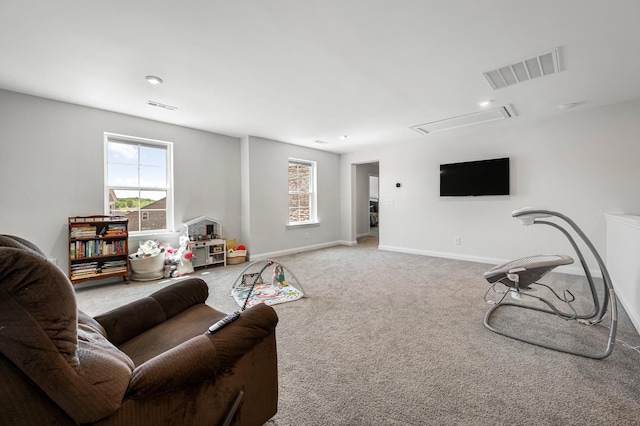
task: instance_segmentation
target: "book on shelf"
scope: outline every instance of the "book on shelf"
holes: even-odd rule
[[[98,256],[121,255],[126,254],[126,242],[123,240],[108,241],[102,240],[88,240],[86,241],[75,241],[71,242],[69,251],[71,259],[80,259]]]
[[[104,273],[127,272],[128,269],[126,260],[115,260],[113,261],[108,261],[103,263],[100,270]]]
[[[96,236],[96,226],[92,226],[83,224],[81,225],[71,225],[70,236],[72,238],[92,238]]]
[[[80,279],[116,273],[124,273],[128,272],[127,261],[125,260],[116,260],[112,261],[107,261],[100,264],[99,262],[84,262],[71,265],[71,279]]]
[[[89,261],[85,262],[72,264],[72,270],[80,270],[84,269],[97,268],[99,262],[95,261]]]
[[[99,215],[95,216],[82,216],[70,217],[69,220],[70,223],[83,223],[88,222],[92,223],[99,222],[120,222],[129,220],[126,216],[119,215],[107,216],[109,215]]]
[[[127,234],[127,226],[124,224],[109,224],[107,227],[105,235],[109,237],[118,236],[126,236]]]
[[[84,263],[75,264],[71,266],[71,278],[74,279],[86,277],[91,276],[95,276],[99,273],[98,264],[97,262],[86,262]]]

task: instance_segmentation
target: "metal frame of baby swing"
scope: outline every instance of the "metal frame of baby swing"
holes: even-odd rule
[[[558,212],[540,209],[523,208],[513,212],[512,216],[521,220],[524,225],[542,224],[550,226],[559,230],[567,237],[579,259],[589,284],[594,304],[594,310],[588,315],[578,315],[574,312],[569,314],[556,309],[552,304],[545,299],[523,292],[518,284],[518,275],[517,267],[509,277],[514,283],[514,287],[509,289],[509,292],[515,292],[517,296],[525,295],[539,300],[550,306],[552,310],[527,305],[503,302],[504,297],[487,311],[484,318],[485,327],[498,334],[531,344],[561,352],[572,354],[594,359],[602,359],[608,357],[613,351],[617,326],[617,308],[615,292],[607,268],[591,242],[579,227],[568,217]],[[498,330],[489,324],[489,317],[501,306],[512,306],[554,314],[565,320],[577,320],[580,324],[593,325],[600,323],[606,314],[608,305],[610,305],[610,312],[611,324],[609,330],[608,342],[604,351],[597,354],[590,354],[578,351],[574,351],[550,344],[546,344],[522,337]],[[565,228],[556,223],[539,219],[549,217],[554,216],[566,222],[582,240],[589,249],[594,257],[602,274],[604,291],[603,304],[599,303],[594,282],[586,262],[574,239]]]

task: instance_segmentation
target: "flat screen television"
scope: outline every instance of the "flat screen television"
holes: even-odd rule
[[[510,195],[510,179],[509,158],[499,158],[487,160],[445,164],[440,165],[440,196],[475,196]]]

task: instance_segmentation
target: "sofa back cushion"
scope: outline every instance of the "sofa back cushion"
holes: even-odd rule
[[[113,343],[118,346],[173,317],[198,304],[204,304],[208,296],[208,286],[203,280],[190,278],[168,286],[153,293],[149,296],[134,301],[97,316],[95,318],[106,330],[106,337]]]
[[[9,235],[0,235],[0,247],[11,247],[29,250],[45,258],[46,256],[36,245],[27,240],[20,237]]]
[[[1,245],[7,239],[0,239],[0,352],[68,414],[75,422],[82,423],[95,421],[112,413],[119,408],[133,369],[133,362],[104,337],[104,330],[95,322],[83,314],[78,314],[73,287],[64,273],[44,257],[39,251],[27,246],[19,247],[20,242]]]

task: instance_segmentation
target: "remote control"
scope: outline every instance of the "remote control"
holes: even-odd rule
[[[234,321],[240,317],[240,311],[235,311],[212,325],[212,326],[209,327],[208,332],[212,334]]]

